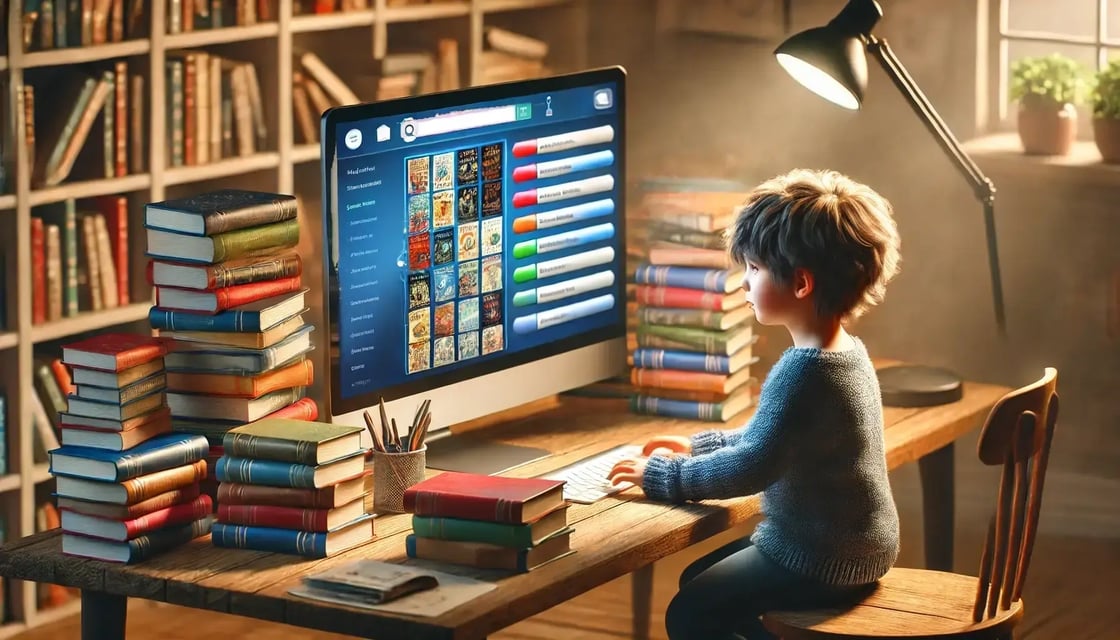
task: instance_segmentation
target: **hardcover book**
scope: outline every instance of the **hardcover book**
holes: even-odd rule
[[[190,434],[171,433],[153,438],[126,451],[118,452],[86,447],[64,446],[50,452],[50,469],[53,474],[113,482],[118,482],[179,466],[186,465],[204,458],[209,449],[209,444],[204,437]]]
[[[296,196],[290,195],[234,189],[223,189],[182,198],[147,204],[145,208],[145,223],[147,227],[167,230],[179,233],[200,236],[210,236],[242,228],[266,225],[296,218],[298,209]]]
[[[563,481],[535,478],[517,478],[458,472],[445,472],[410,487],[403,494],[403,509],[413,515],[452,517],[521,524],[531,521],[563,504]]]
[[[125,333],[104,333],[62,346],[63,362],[73,367],[86,367],[102,371],[120,372],[125,369],[143,364],[166,355],[166,348],[161,340],[146,335]]]
[[[361,428],[327,423],[281,419],[264,419],[227,432],[223,439],[224,452],[231,457],[285,461],[314,466],[350,455],[362,449],[361,442]]]

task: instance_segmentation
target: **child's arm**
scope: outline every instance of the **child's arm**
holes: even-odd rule
[[[796,426],[802,419],[801,415],[812,403],[806,391],[812,384],[812,373],[808,360],[798,358],[781,360],[771,373],[771,379],[762,392],[758,409],[747,427],[731,432],[709,431],[693,436],[693,458],[653,456],[649,458],[644,470],[642,488],[649,498],[673,502],[750,495],[765,488],[779,476],[786,463],[787,454],[796,442]]]

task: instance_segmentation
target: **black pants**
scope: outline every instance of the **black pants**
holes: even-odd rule
[[[680,580],[680,590],[670,603],[666,612],[666,628],[670,640],[729,640],[740,638],[751,640],[776,638],[762,626],[759,616],[766,611],[822,606],[855,600],[869,591],[869,585],[847,586],[825,585],[788,571],[764,556],[746,537],[728,544],[696,560],[683,571]]]

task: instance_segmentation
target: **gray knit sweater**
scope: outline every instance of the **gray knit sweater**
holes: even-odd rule
[[[673,502],[746,496],[761,492],[764,517],[751,538],[762,553],[791,571],[827,584],[846,585],[874,582],[896,562],[899,545],[898,515],[889,484],[885,456],[881,396],[873,365],[862,342],[855,338],[855,348],[842,352],[790,347],[771,370],[762,387],[756,412],[745,428],[733,431],[705,431],[692,436],[692,457],[650,457],[643,478],[643,491],[652,499]]]

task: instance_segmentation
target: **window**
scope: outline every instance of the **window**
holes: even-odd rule
[[[1066,55],[1082,63],[1091,74],[1107,64],[1110,59],[1120,53],[1120,0],[999,0],[998,5],[998,16],[991,16],[993,25],[998,30],[996,34],[998,79],[988,91],[996,122],[1006,129],[1014,126],[1015,110],[1009,96],[1010,67],[1017,60],[1024,57],[1057,53]],[[1086,120],[1090,116],[1088,107],[1079,107],[1080,114]],[[1088,127],[1080,127],[1083,136],[1087,134]]]

